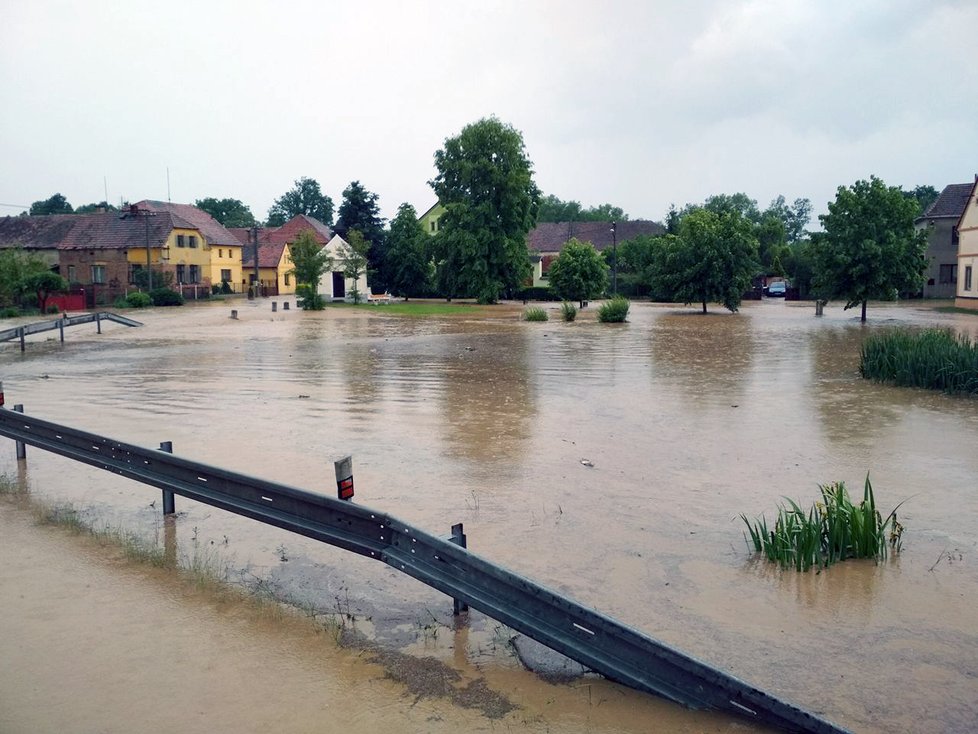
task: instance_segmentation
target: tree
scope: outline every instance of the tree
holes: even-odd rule
[[[783,223],[785,234],[786,243],[790,244],[801,241],[805,237],[807,227],[810,221],[812,209],[811,201],[806,198],[796,198],[792,205],[788,205],[783,195],[779,195],[771,203],[768,209],[764,212],[764,216],[774,215]]]
[[[548,275],[550,285],[557,296],[563,300],[577,300],[583,308],[585,301],[599,296],[605,292],[608,280],[608,266],[591,243],[583,243],[573,238],[565,244],[557,258],[551,263]]]
[[[756,201],[743,193],[736,193],[731,195],[725,194],[720,194],[709,197],[704,204],[703,208],[718,215],[736,213],[749,222],[756,224],[761,221],[761,214]]]
[[[927,185],[916,186],[913,190],[903,192],[903,195],[909,199],[915,200],[919,206],[918,216],[926,212],[930,205],[939,197],[939,193],[933,186]]]
[[[296,215],[307,215],[319,220],[328,226],[332,226],[334,206],[331,198],[321,192],[319,183],[313,179],[303,177],[296,181],[294,187],[278,198],[269,210],[267,224],[271,227],[279,227]]]
[[[22,284],[26,278],[34,274],[49,271],[49,267],[45,261],[36,255],[15,247],[11,248],[0,249],[0,306],[5,307],[12,306],[23,291]]]
[[[759,257],[761,266],[765,274],[783,275],[783,272],[778,272],[779,265],[787,254],[787,238],[785,225],[781,218],[769,211],[763,215],[761,220],[756,226],[755,231],[759,245]]]
[[[33,202],[28,213],[32,215],[69,214],[73,212],[73,208],[64,196],[59,193],[56,193],[46,200],[42,200]]]
[[[380,215],[378,203],[378,195],[367,190],[357,181],[353,181],[343,192],[343,200],[338,210],[338,217],[334,230],[344,238],[350,230],[358,230],[370,244],[368,266],[376,287],[381,290],[386,290],[388,286],[388,269],[386,263],[386,235],[384,229],[384,220]]]
[[[823,299],[840,298],[845,300],[845,310],[861,304],[861,321],[866,322],[867,301],[871,299],[895,299],[899,292],[916,292],[922,287],[927,261],[925,256],[926,230],[916,231],[913,222],[919,211],[917,200],[909,198],[897,187],[890,187],[873,175],[868,182],[861,180],[849,187],[839,187],[835,201],[828,204],[828,213],[819,217],[824,231],[814,234],[812,248],[815,290]]]
[[[341,265],[345,277],[352,280],[353,284],[351,291],[355,304],[360,304],[359,278],[366,272],[369,261],[368,257],[371,243],[365,239],[362,233],[354,229],[348,231],[346,240],[347,244],[340,253]]]
[[[118,208],[111,204],[105,201],[96,203],[92,203],[79,206],[75,208],[74,213],[79,214],[97,213],[101,211],[106,212],[113,212],[118,211]]]
[[[289,272],[295,277],[298,305],[304,310],[322,310],[325,306],[325,300],[318,290],[322,274],[333,269],[333,259],[317,240],[312,230],[303,230],[289,248],[293,267]]]
[[[456,267],[457,288],[476,297],[480,303],[495,303],[504,290],[515,290],[531,273],[526,235],[536,222],[539,192],[532,178],[532,165],[526,154],[522,133],[492,116],[466,126],[458,136],[446,139],[444,147],[435,153],[436,177],[429,182],[446,211],[440,220],[440,230],[436,239],[443,267]]]
[[[208,197],[203,199],[199,199],[194,202],[194,206],[204,211],[225,227],[251,227],[255,225],[256,221],[249,207],[239,200],[231,198],[218,199],[213,197]]]
[[[26,293],[32,293],[36,295],[38,306],[42,314],[46,312],[47,300],[51,294],[67,292],[69,285],[67,280],[61,276],[49,270],[31,273],[22,279],[20,285],[21,290]]]
[[[430,274],[430,258],[428,254],[428,237],[418,219],[416,210],[409,203],[403,203],[391,223],[390,231],[387,238],[387,253],[386,257],[389,279],[388,283],[392,292],[406,298],[423,295],[428,291]]]
[[[641,235],[617,244],[618,267],[618,291],[623,294],[633,296],[657,296],[650,293],[649,287],[656,261],[656,252],[662,245],[662,236]],[[610,267],[613,263],[613,257],[610,250],[606,249],[601,253]]]
[[[688,304],[696,302],[702,304],[703,313],[707,312],[707,302],[718,302],[734,313],[738,310],[744,292],[748,290],[759,267],[757,260],[758,245],[751,222],[735,208],[726,208],[719,214],[704,208],[695,208],[682,217],[678,235],[666,235],[656,253],[657,262],[650,285],[655,292],[666,294],[670,299]]]
[[[621,208],[606,204],[586,209],[577,201],[564,201],[553,195],[548,195],[541,199],[538,211],[537,222],[599,221],[628,221],[628,216]]]

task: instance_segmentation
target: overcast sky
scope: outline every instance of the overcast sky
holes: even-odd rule
[[[167,199],[180,203],[210,196],[242,199],[260,219],[299,176],[315,178],[338,207],[343,190],[354,178],[378,195],[386,218],[405,200],[422,212],[432,204],[433,152],[466,124],[492,114],[521,131],[542,192],[592,205],[608,202],[623,207],[631,218],[662,219],[670,204],[699,203],[711,194],[743,191],[765,206],[777,195],[811,198],[817,215],[841,186],[873,175],[903,187],[970,182],[978,171],[978,0],[787,0],[651,2],[503,2],[255,1],[79,2],[0,0],[0,216],[60,191],[74,205],[109,200]]]

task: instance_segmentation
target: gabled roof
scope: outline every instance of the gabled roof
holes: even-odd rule
[[[418,216],[419,221],[423,219],[427,216],[434,210],[441,205],[441,201],[436,201],[430,208],[423,213]]]
[[[279,265],[285,247],[295,242],[301,232],[311,230],[316,242],[324,246],[330,242],[334,235],[330,228],[319,220],[307,215],[297,215],[278,228],[259,229],[259,268],[274,268]],[[242,265],[243,269],[254,268],[254,254],[250,228],[232,228],[232,234],[244,245]]]
[[[231,245],[236,246],[240,244],[240,239],[218,222],[206,212],[192,205],[150,200],[144,200],[137,203],[137,207],[159,212],[168,212],[174,216],[175,226],[188,228],[199,229],[209,245]],[[180,220],[185,224],[176,224]]]
[[[922,216],[917,218],[918,223],[923,219],[950,218],[959,219],[966,206],[974,183],[965,184],[952,184],[945,187],[939,196],[931,205]]]
[[[116,212],[102,213],[16,217],[6,217],[0,220],[0,247],[22,246],[26,249],[56,249],[63,250],[86,249],[117,249],[146,248],[147,238],[151,248],[162,247],[174,227],[197,228],[165,211],[147,218]]]
[[[615,241],[620,243],[641,235],[655,236],[665,234],[666,230],[661,224],[648,220],[617,221],[615,235],[611,230],[611,223],[605,221],[541,223],[528,234],[527,239],[528,249],[542,253],[559,252],[568,240],[575,238],[583,242],[590,242],[599,251],[612,247]]]
[[[265,230],[263,238],[271,242],[293,243],[301,232],[311,229],[318,243],[326,245],[334,234],[329,227],[319,220],[307,215],[297,215],[278,228]]]

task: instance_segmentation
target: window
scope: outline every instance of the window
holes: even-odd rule
[[[105,284],[105,266],[102,264],[93,264],[91,267],[91,282],[94,284]]]
[[[192,235],[188,237],[189,241],[189,247],[192,248],[196,248],[197,246],[197,237]]]
[[[972,265],[965,266],[964,287],[965,291],[972,291]]]
[[[956,284],[957,280],[957,264],[941,264],[939,271],[939,284]]]
[[[223,249],[219,249],[219,253],[218,258],[221,259],[223,258]]]
[[[289,275],[288,273],[284,275],[284,285],[289,287],[290,283],[290,273]]]
[[[231,282],[231,269],[221,269],[221,280],[224,282]]]
[[[141,271],[143,266],[138,264],[129,263],[128,284],[136,284],[137,280],[137,274]]]
[[[200,265],[190,265],[189,269],[190,283],[200,283]]]
[[[186,266],[183,264],[178,264],[176,267],[176,279],[178,284],[183,284],[186,280]]]
[[[177,247],[182,248],[186,246],[185,241],[185,236],[181,234],[178,234],[176,238],[177,240]]]
[[[67,278],[70,284],[76,282],[76,265],[68,265],[67,270]]]
[[[433,219],[430,223],[430,231],[433,233],[437,231],[437,221]]]

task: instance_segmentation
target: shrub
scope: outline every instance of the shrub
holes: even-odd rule
[[[230,283],[227,281],[221,281],[221,293],[227,295],[233,293]]]
[[[547,313],[543,308],[537,307],[530,307],[525,310],[523,316],[523,321],[544,322],[548,321],[549,317]]]
[[[144,308],[153,304],[153,300],[150,295],[139,291],[135,291],[128,294],[125,299],[127,306],[134,308]]]
[[[46,308],[46,314],[54,314],[61,313],[61,307],[56,304],[48,304]]]
[[[15,307],[4,307],[0,312],[0,318],[13,318],[22,315],[19,309]]]
[[[211,292],[214,296],[221,293],[221,288],[220,284],[212,284],[211,288]]]
[[[326,301],[323,295],[316,292],[313,288],[306,284],[301,284],[296,287],[297,305],[304,310],[324,310],[326,305]]]
[[[572,303],[568,301],[564,301],[561,305],[561,313],[562,319],[566,322],[571,322],[575,320],[579,309]]]
[[[956,337],[949,331],[938,329],[928,329],[923,331],[893,330],[871,336],[864,342],[861,353],[860,374],[865,378],[897,385],[941,390],[948,393],[961,393],[978,395],[978,342],[972,343],[967,336]]]
[[[626,321],[628,313],[630,307],[630,303],[628,299],[620,296],[616,296],[600,306],[598,314],[598,320],[607,323],[618,323]]]
[[[155,289],[148,294],[151,298],[153,305],[158,306],[178,306],[183,305],[184,299],[181,294],[169,288],[164,287]]]
[[[812,567],[821,568],[848,558],[872,558],[878,560],[886,558],[888,545],[898,552],[900,548],[903,526],[898,522],[896,512],[899,505],[884,520],[876,507],[872,486],[867,474],[863,500],[857,505],[852,503],[843,481],[820,486],[822,501],[814,503],[807,514],[792,500],[786,498],[788,505],[779,506],[777,519],[773,530],[769,530],[764,515],[752,522],[742,513],[741,518],[748,527],[749,539],[745,532],[748,547],[757,553],[764,553],[769,561],[777,563],[783,568],[794,567],[796,571],[806,571]]]

